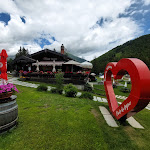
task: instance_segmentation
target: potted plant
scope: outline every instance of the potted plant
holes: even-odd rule
[[[13,92],[18,92],[18,90],[15,85],[14,85],[10,83],[6,85],[0,85],[0,133],[4,131],[7,131],[8,130],[15,125],[16,125],[16,124],[18,117],[18,107],[16,99],[18,97],[15,95],[11,95],[15,93]]]
[[[7,58],[8,56],[6,50],[3,49],[1,53],[0,54],[0,60],[2,64],[0,68],[1,74],[0,76],[2,85],[0,85],[0,133],[4,131],[9,129],[16,124],[18,117],[18,106],[16,101],[17,95],[12,95],[15,91],[19,92],[18,91],[15,85],[11,84],[12,83],[7,84],[7,79],[8,81],[7,74]],[[20,74],[22,74],[22,71],[20,71]]]
[[[10,83],[6,85],[0,85],[0,97],[1,101],[3,99],[9,98],[13,93],[18,92],[18,90],[15,85],[14,85]]]

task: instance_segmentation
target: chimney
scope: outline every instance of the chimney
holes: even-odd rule
[[[61,48],[61,54],[64,54],[64,45],[62,43]]]

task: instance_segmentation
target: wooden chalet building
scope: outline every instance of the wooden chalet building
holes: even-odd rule
[[[71,54],[65,52],[65,47],[64,49],[63,43],[61,47],[60,53],[53,50],[45,49],[32,54],[29,56],[21,56],[15,59],[13,63],[15,67],[15,69],[18,73],[21,72],[21,75],[19,76],[23,76],[23,79],[46,82],[55,83],[55,73],[62,72],[63,72],[64,82],[66,83],[81,84],[85,84],[89,76],[90,71],[92,68],[92,64],[88,62],[84,59],[77,57]]]
[[[18,71],[20,70],[27,71],[44,71],[44,72],[48,71],[55,72],[59,71],[66,72],[76,72],[82,69],[82,67],[83,66],[79,65],[86,62],[86,60],[73,55],[66,52],[65,53],[65,49],[63,45],[63,43],[61,47],[60,53],[53,50],[45,49],[32,54],[31,55],[27,57],[28,56],[22,56],[20,57],[15,59],[14,62],[15,69]],[[71,62],[66,64],[65,63],[72,60],[72,65]],[[89,68],[85,68],[87,69],[91,69],[90,66]],[[79,63],[81,64],[78,64]]]

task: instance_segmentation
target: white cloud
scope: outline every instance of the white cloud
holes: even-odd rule
[[[150,4],[150,0],[141,0],[143,1],[145,5],[149,5]]]
[[[22,12],[15,4],[12,0],[7,0],[3,1],[5,0],[0,0],[0,14],[1,12],[6,13],[13,14],[17,14],[21,15],[22,13]]]
[[[44,48],[48,48],[52,49],[56,48],[57,51],[60,51],[60,46],[62,42],[69,52],[74,54],[91,60],[95,55],[99,55],[109,50],[113,47],[116,46],[136,37],[140,32],[140,27],[135,21],[128,17],[126,18],[118,18],[119,14],[123,14],[130,7],[133,2],[132,0],[106,0],[81,0],[62,0],[50,0],[52,1],[44,0],[40,1],[34,0],[14,0],[16,1],[8,0],[0,0],[0,12],[10,13],[12,19],[8,22],[8,26],[4,26],[4,24],[0,22],[0,48],[5,48],[9,50],[8,54],[15,54],[21,45],[26,44],[26,47],[30,47],[31,51],[34,52],[40,50],[40,46],[34,43],[34,39],[40,38],[42,33],[46,35],[43,37],[52,42],[52,45],[45,45]],[[102,27],[95,24],[101,18],[109,18],[112,20],[109,22],[105,21]],[[26,22],[25,24],[21,21],[20,16],[25,16]],[[50,36],[54,36],[57,41],[53,41]]]
[[[55,50],[58,52],[62,51],[60,50],[61,44],[59,42],[55,41],[54,40],[53,44],[50,45],[46,45],[42,48],[46,49],[47,48],[52,50],[56,49]]]

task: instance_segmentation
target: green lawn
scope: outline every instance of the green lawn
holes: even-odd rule
[[[94,87],[94,92],[100,94],[104,95],[106,94],[105,91],[104,85],[93,85]],[[119,90],[124,86],[119,86],[116,88],[114,88],[114,93],[117,95],[119,95],[128,97],[130,93],[124,93]],[[129,84],[128,83],[127,88],[131,89],[131,86],[133,85]],[[122,101],[124,100],[118,99],[116,100],[121,101]],[[125,84],[123,83],[122,83],[123,85]],[[99,97],[104,97],[102,96],[101,96]],[[106,97],[107,96],[105,96],[105,97]]]
[[[98,106],[102,105],[108,108],[108,104],[91,101],[91,100],[75,98],[68,98],[63,95],[53,94],[49,92],[37,92],[36,89],[19,86],[16,87],[21,91],[17,94],[17,100],[19,111],[19,115],[18,126],[12,130],[4,134],[0,135],[0,150],[44,150],[48,149],[53,150],[142,150],[150,150],[149,140],[150,142],[150,111],[145,109],[136,115],[135,118],[144,126],[145,130],[139,129],[135,129],[128,125],[124,126],[122,125],[118,128],[112,128],[107,125],[100,112]]]

